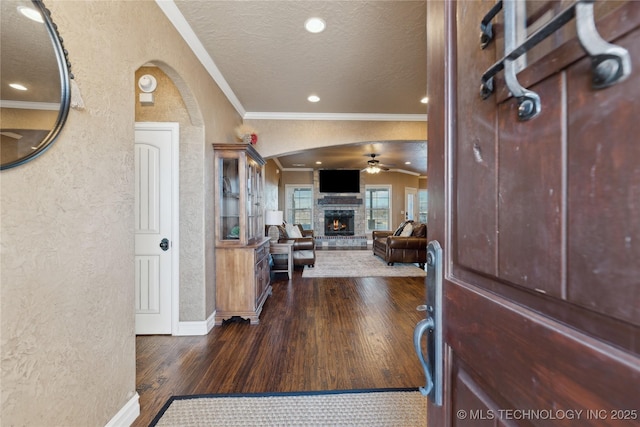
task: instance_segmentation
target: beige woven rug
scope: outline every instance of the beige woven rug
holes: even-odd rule
[[[384,260],[377,256],[370,250],[317,250],[315,267],[311,268],[305,266],[302,276],[304,278],[331,277],[422,277],[426,276],[426,272],[415,264],[407,263],[396,263],[390,267]]]
[[[271,395],[247,395],[236,397],[214,395],[173,397],[153,421],[150,426],[211,427],[240,426],[244,427],[257,426],[373,426],[417,427],[426,426],[426,412],[427,400],[418,391],[410,390],[377,391],[364,391],[329,392]]]

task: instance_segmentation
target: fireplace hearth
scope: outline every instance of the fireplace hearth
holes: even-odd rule
[[[324,236],[354,236],[354,210],[326,210],[324,213]]]

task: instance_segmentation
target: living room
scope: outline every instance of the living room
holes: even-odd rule
[[[320,238],[328,236],[324,231],[324,210],[353,210],[355,214],[354,228],[349,235],[363,237],[371,244],[371,234],[373,230],[394,230],[405,218],[406,190],[412,190],[418,193],[413,216],[416,220],[427,215],[425,209],[427,193],[427,181],[426,176],[418,176],[414,174],[391,170],[375,174],[371,174],[364,172],[359,173],[359,192],[332,192],[324,193],[319,190],[318,175],[319,169],[303,171],[279,168],[273,160],[268,160],[266,167],[266,178],[269,185],[277,185],[278,191],[278,209],[287,212],[284,216],[286,221],[300,223],[294,219],[294,211],[286,199],[292,197],[292,192],[302,189],[310,191],[312,195],[311,219],[303,228],[314,230],[316,237]],[[367,206],[366,195],[371,188],[388,190],[388,213],[381,222],[371,218],[371,211],[365,213],[365,206]],[[333,239],[340,239],[336,235]]]

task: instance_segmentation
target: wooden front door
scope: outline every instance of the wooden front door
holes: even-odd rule
[[[527,63],[518,76],[521,85],[539,94],[542,108],[538,117],[519,121],[516,101],[505,87],[504,73],[497,73],[494,92],[485,101],[480,95],[481,75],[504,54],[504,29],[502,13],[493,22],[495,38],[484,50],[480,48],[480,22],[496,1],[427,1],[429,126],[429,240],[438,240],[443,248],[443,357],[444,377],[443,406],[429,405],[428,426],[579,425],[639,425],[640,416],[640,2],[596,3],[597,28],[604,39],[628,50],[632,64],[630,77],[605,89],[593,90],[591,64],[576,38],[575,19],[527,55]],[[526,3],[529,23],[561,12],[570,2],[536,2]]]

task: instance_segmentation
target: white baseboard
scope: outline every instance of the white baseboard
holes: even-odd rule
[[[214,310],[207,320],[207,333],[211,331],[215,325],[215,319],[216,311]]]
[[[215,324],[215,311],[204,321],[182,321],[178,322],[178,332],[172,335],[176,336],[192,336],[207,335],[214,326]]]
[[[127,427],[131,426],[136,419],[140,414],[139,396],[137,392],[134,395],[118,412],[104,427]]]

